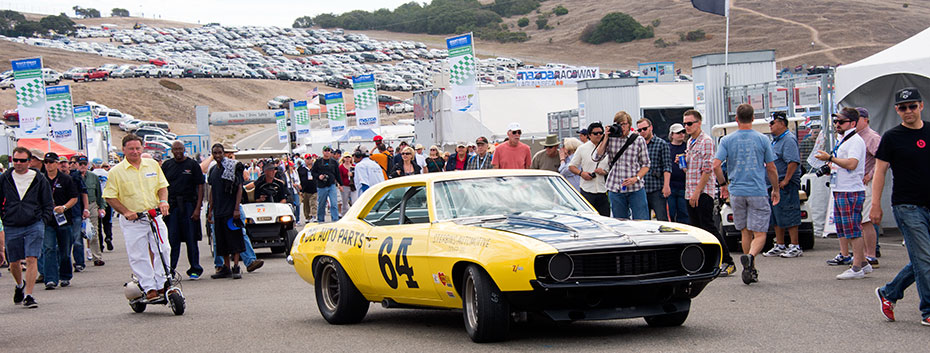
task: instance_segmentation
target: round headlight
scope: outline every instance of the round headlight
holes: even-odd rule
[[[705,255],[703,250],[700,246],[694,245],[690,245],[682,250],[680,258],[681,263],[684,270],[691,274],[698,272],[703,268],[705,261]]]
[[[573,273],[574,267],[574,263],[571,257],[565,254],[559,253],[552,257],[549,262],[549,273],[551,278],[560,282],[567,280]]]

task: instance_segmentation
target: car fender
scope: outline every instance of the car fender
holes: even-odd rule
[[[299,232],[292,246],[291,255],[295,270],[301,278],[310,284],[314,284],[313,267],[318,260],[323,257],[329,257],[339,262],[356,286],[363,294],[372,292],[362,258],[364,247],[366,241],[365,236],[371,228],[359,223],[341,222],[318,224],[314,223],[308,224]]]

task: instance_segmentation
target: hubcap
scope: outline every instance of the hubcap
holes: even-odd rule
[[[464,290],[465,294],[465,298],[464,302],[465,306],[465,310],[469,325],[472,329],[476,329],[478,325],[477,320],[477,315],[479,308],[478,309],[477,293],[473,278],[469,276],[466,281]]]
[[[330,264],[324,268],[321,275],[322,295],[324,303],[328,311],[335,311],[339,301],[339,280],[336,272],[333,266]]]

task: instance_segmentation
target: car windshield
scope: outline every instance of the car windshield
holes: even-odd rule
[[[553,176],[504,176],[436,182],[434,189],[434,197],[437,220],[446,220],[459,218],[514,214],[533,211],[594,212],[563,179]]]

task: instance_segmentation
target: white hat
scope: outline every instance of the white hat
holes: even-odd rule
[[[669,129],[671,131],[669,132],[676,133],[685,130],[684,126],[681,125],[683,124],[676,123],[674,124],[672,124]]]
[[[517,122],[513,122],[508,125],[508,131],[522,130],[521,129],[521,125]]]

